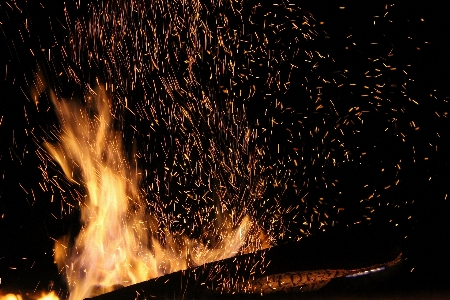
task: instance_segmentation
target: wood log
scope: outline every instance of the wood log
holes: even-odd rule
[[[324,235],[308,238],[302,241],[278,246],[248,254],[234,257],[166,275],[90,298],[94,300],[126,299],[208,299],[222,294],[261,295],[270,294],[276,292],[311,291],[319,289],[335,278],[361,275],[395,266],[401,262],[401,253],[397,244],[382,234],[364,231],[360,233],[349,230],[341,234]]]

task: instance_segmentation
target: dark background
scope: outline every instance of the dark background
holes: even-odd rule
[[[374,235],[383,237],[402,249],[405,259],[400,270],[382,285],[387,290],[441,290],[450,285],[449,266],[450,238],[448,216],[450,210],[447,198],[450,177],[449,166],[450,125],[446,114],[449,110],[449,71],[450,61],[447,48],[450,4],[446,1],[410,1],[403,3],[375,1],[304,1],[299,5],[305,10],[310,10],[317,22],[317,30],[327,32],[317,40],[317,47],[329,53],[336,65],[325,69],[324,74],[332,74],[337,70],[349,70],[345,87],[330,97],[334,99],[347,98],[349,103],[356,103],[364,109],[365,105],[361,90],[354,90],[348,83],[355,82],[362,91],[365,84],[373,84],[362,79],[366,69],[372,69],[372,62],[366,58],[387,57],[392,49],[393,55],[388,62],[399,69],[380,78],[392,86],[392,102],[380,105],[379,110],[371,110],[359,135],[355,136],[350,144],[356,148],[377,146],[366,159],[337,168],[333,176],[341,181],[342,197],[336,195],[339,204],[346,207],[343,223],[352,224],[356,214],[360,214],[358,200],[367,196],[360,187],[365,181],[379,187],[379,207],[374,214],[371,222],[359,226],[367,226]],[[0,215],[0,290],[45,290],[51,279],[64,286],[53,263],[53,240],[77,228],[78,213],[62,214],[60,200],[51,202],[49,195],[40,191],[41,172],[37,167],[41,161],[35,154],[40,138],[56,121],[53,110],[44,111],[29,98],[30,79],[38,61],[66,34],[60,23],[64,23],[64,6],[61,2],[17,3],[17,8],[12,2],[2,1],[0,9]],[[318,242],[317,246],[332,245],[339,235],[345,234],[346,225],[327,234],[327,242]],[[407,89],[409,97],[416,99],[419,106],[401,98],[401,83],[409,80]],[[338,292],[359,288],[341,282],[328,288]],[[396,4],[388,10],[391,22],[382,21],[386,4]],[[293,85],[286,101],[291,102],[300,91]],[[400,179],[401,184],[386,191],[382,189],[392,182],[392,178]],[[320,189],[311,187],[309,197],[321,196]],[[397,138],[400,133],[407,133],[407,143],[400,142]],[[395,165],[401,159],[401,170],[389,170],[389,166]],[[410,127],[411,119],[419,125],[418,131]],[[357,230],[354,236],[365,235],[365,230]],[[370,286],[370,282],[359,282],[364,287]],[[396,208],[385,208],[391,202]],[[303,76],[301,70],[293,76]],[[403,107],[406,113],[397,113]],[[300,105],[296,110],[302,114]],[[407,70],[407,76],[401,69]]]

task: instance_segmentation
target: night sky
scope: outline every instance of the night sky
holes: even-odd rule
[[[267,196],[278,200],[277,221],[285,232],[276,239],[278,244],[310,236],[318,237],[317,247],[330,246],[347,233],[353,235],[356,244],[361,236],[370,235],[401,250],[405,259],[398,274],[385,282],[386,289],[423,290],[439,290],[449,286],[450,250],[450,198],[450,123],[448,114],[450,107],[448,37],[450,3],[446,1],[309,1],[290,1],[314,17],[314,29],[318,34],[314,41],[306,43],[301,39],[294,45],[299,49],[316,50],[328,56],[316,64],[315,57],[305,64],[305,55],[299,55],[278,68],[282,74],[290,74],[289,80],[281,75],[281,81],[291,83],[277,91],[258,78],[241,84],[255,86],[256,92],[251,101],[235,100],[247,108],[249,123],[269,128],[272,117],[279,123],[254,142],[260,144],[265,137],[269,156],[262,162],[269,164],[284,161],[277,166],[286,173],[283,178],[287,187],[282,193],[275,187],[267,189]],[[58,123],[51,101],[41,96],[37,104],[31,100],[34,73],[40,64],[64,97],[70,97],[73,83],[58,79],[61,66],[71,64],[62,58],[59,47],[67,41],[68,30],[62,1],[0,1],[0,7],[0,290],[45,290],[51,280],[64,289],[64,282],[53,262],[53,245],[55,240],[69,233],[75,235],[80,229],[78,204],[69,197],[77,193],[44,191],[40,185],[43,180],[39,167],[43,165],[39,150],[44,139],[50,139]],[[130,144],[134,141],[139,153],[145,153],[148,144],[161,144],[167,132],[162,129],[153,134],[152,140],[146,139],[150,122],[124,114],[120,121],[134,126],[138,130],[124,129],[124,142]],[[262,8],[250,30],[258,31],[264,23],[288,22],[280,16],[264,13],[277,9],[260,0]],[[275,53],[290,53],[286,42],[294,39],[288,32],[272,38],[267,46]],[[82,18],[87,6],[82,1],[80,10],[72,1],[66,5],[70,19]],[[141,168],[159,174],[166,164],[154,159],[151,166],[149,160],[143,159],[139,163]],[[312,207],[329,216],[326,235]],[[82,80],[88,81],[103,72],[99,66],[81,74]],[[138,89],[127,95],[131,106],[138,107],[142,91]],[[257,75],[270,73],[270,69],[255,63],[252,72]],[[59,167],[54,165],[49,168],[50,176],[62,176]],[[247,1],[243,15],[250,14],[250,8],[259,1]],[[202,81],[208,82],[209,69],[206,64],[197,71],[206,73]],[[310,223],[292,221],[295,217],[300,219],[303,213]],[[174,193],[182,200],[183,191],[174,189]],[[291,110],[283,110],[277,105],[278,101]],[[62,189],[78,189],[67,183]],[[287,132],[301,133],[292,139]],[[67,202],[76,205],[69,212]],[[169,202],[167,195],[157,199]],[[269,207],[261,206],[255,215]],[[157,147],[151,147],[154,153],[162,150]],[[338,292],[342,292],[339,286],[332,286]],[[341,161],[330,163],[333,158]],[[296,157],[300,164],[292,162]]]

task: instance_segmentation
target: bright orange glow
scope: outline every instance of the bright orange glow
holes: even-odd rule
[[[54,292],[54,291],[51,292],[47,294],[44,294],[43,292],[42,296],[37,300],[59,300],[59,298]]]
[[[214,228],[214,234],[219,236],[213,244],[190,239],[182,235],[169,232],[165,228],[163,244],[158,237],[158,223],[165,217],[146,214],[145,204],[139,193],[140,180],[136,168],[131,166],[123,154],[121,133],[114,130],[111,102],[104,89],[100,88],[86,100],[87,104],[82,106],[76,103],[58,99],[54,94],[52,98],[61,124],[61,133],[58,144],[45,143],[45,147],[53,159],[58,162],[67,178],[74,183],[84,187],[87,195],[80,197],[82,229],[71,246],[70,237],[64,237],[55,244],[55,259],[60,269],[65,269],[70,292],[70,299],[81,299],[94,295],[110,291],[114,286],[125,286],[194,266],[230,257],[240,252],[250,252],[266,246],[261,241],[264,237],[248,216],[243,218],[239,226],[232,226],[231,222],[225,221]]]
[[[11,294],[1,295],[0,296],[0,300],[21,300],[24,299],[20,296],[22,295],[16,294],[18,295],[13,294],[9,293]]]

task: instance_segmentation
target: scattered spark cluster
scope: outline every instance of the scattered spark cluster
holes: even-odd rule
[[[421,125],[416,118],[418,101],[407,92],[415,80],[409,76],[410,63],[396,60],[396,50],[388,36],[375,36],[366,41],[349,34],[342,46],[351,56],[362,52],[361,64],[348,70],[344,60],[336,60],[325,46],[330,38],[310,13],[294,2],[220,1],[129,2],[113,1],[66,9],[66,26],[70,33],[62,50],[64,77],[88,95],[98,83],[104,84],[117,103],[113,111],[127,145],[136,145],[137,153],[133,158],[142,168],[142,192],[151,212],[167,216],[162,227],[195,235],[212,225],[216,214],[226,211],[237,225],[245,215],[251,215],[273,240],[295,239],[326,228],[344,219],[350,224],[371,221],[371,215],[383,206],[403,207],[413,199],[385,201],[381,198],[385,191],[401,184],[403,165],[409,166],[422,159],[416,149],[415,136]],[[395,7],[386,5],[374,19],[374,26],[388,26]],[[427,41],[411,41],[411,47],[426,47]],[[354,195],[342,195],[349,185],[356,191]],[[81,17],[72,18],[71,10],[80,12]],[[349,172],[349,181],[342,177],[342,172]]]
[[[236,227],[246,215],[251,216],[267,233],[272,243],[288,229],[284,214],[307,206],[300,195],[300,186],[309,184],[295,181],[295,167],[302,165],[302,150],[288,144],[281,138],[302,139],[297,124],[286,127],[282,118],[286,115],[294,120],[297,114],[292,107],[285,107],[281,99],[289,88],[292,71],[297,68],[312,70],[318,60],[330,58],[314,49],[314,39],[318,34],[313,28],[311,15],[293,4],[273,3],[268,6],[255,2],[206,3],[181,1],[168,3],[159,1],[148,3],[117,1],[88,6],[86,14],[72,21],[66,7],[67,27],[72,28],[67,47],[62,48],[64,73],[71,82],[79,85],[85,94],[92,94],[94,85],[103,84],[117,102],[112,112],[127,144],[137,143],[137,154],[132,159],[142,166],[143,185],[141,192],[151,214],[161,216],[159,227],[193,236],[215,231],[217,216],[228,218]],[[320,213],[319,203],[312,205],[311,218],[307,216],[308,225],[316,220],[322,227],[327,225],[327,213]],[[286,206],[280,200],[290,186],[300,203]],[[309,75],[300,80],[308,90]],[[97,72],[101,74],[89,81],[88,76]]]

